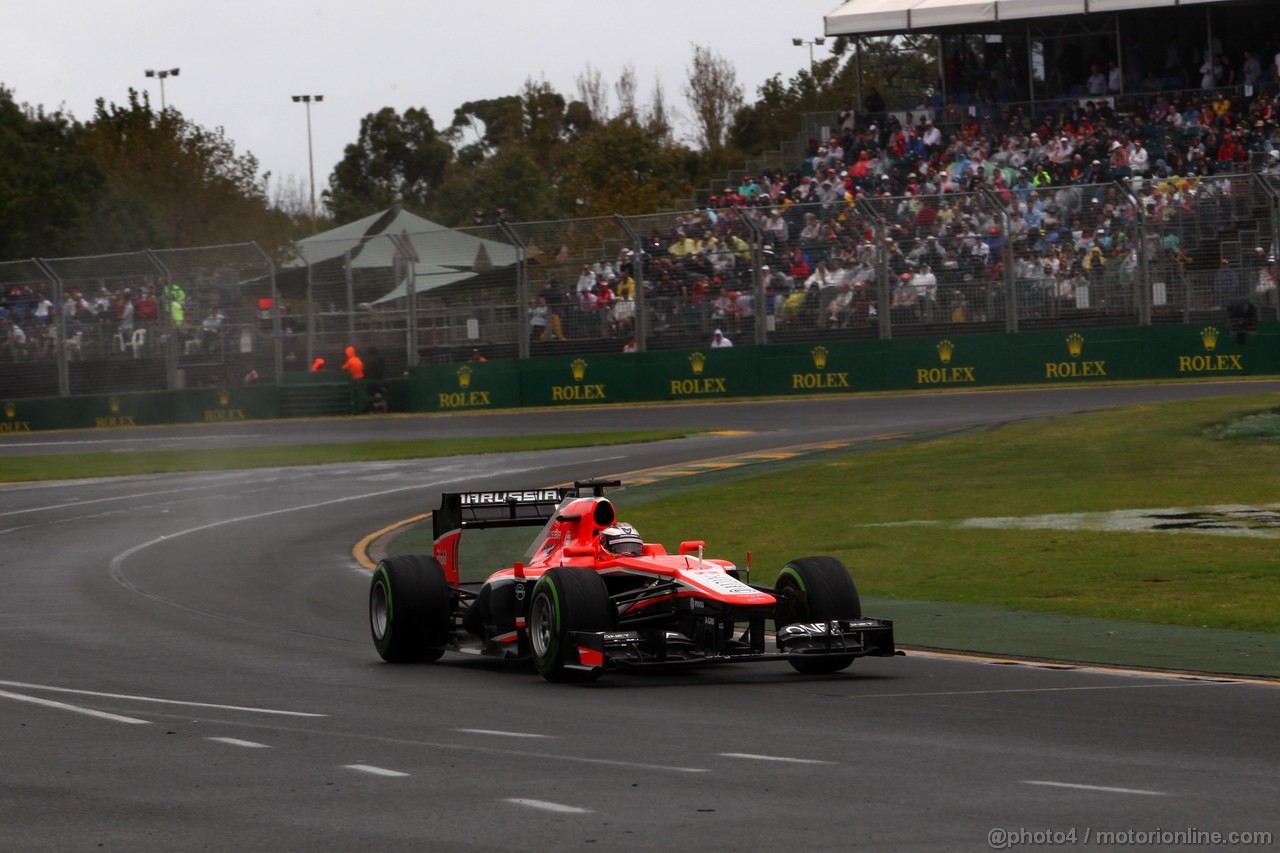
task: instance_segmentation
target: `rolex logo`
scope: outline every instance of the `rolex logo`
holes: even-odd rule
[[[1078,333],[1073,333],[1066,338],[1067,346],[1069,354],[1074,358],[1079,357],[1082,352],[1084,340],[1083,336]]]
[[[1202,329],[1200,336],[1206,351],[1211,352],[1215,350],[1219,334],[1218,327],[1210,326]]]
[[[227,406],[230,402],[230,392],[226,389],[220,389],[218,393],[218,401],[220,406]]]
[[[585,373],[588,363],[583,359],[579,358],[573,361],[570,366],[574,381],[581,381],[585,378]]]
[[[465,389],[470,386],[473,371],[471,367],[464,365],[457,370],[458,383],[460,388]]]
[[[695,375],[701,375],[705,367],[706,359],[705,353],[695,352],[689,356],[689,360],[692,370]]]
[[[11,419],[16,416],[16,405],[11,402],[5,402],[4,407],[5,417]]]
[[[108,405],[112,414],[118,414],[120,410],[120,402],[119,398],[114,396],[109,399]]]
[[[815,368],[820,370],[825,369],[829,354],[827,348],[823,346],[816,346],[811,352]]]
[[[955,348],[955,344],[947,338],[937,343],[937,350],[942,364],[950,364]]]

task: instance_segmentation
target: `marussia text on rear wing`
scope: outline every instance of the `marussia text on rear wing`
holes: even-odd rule
[[[603,489],[621,486],[620,481],[595,479],[575,482],[573,486],[536,489],[443,493],[440,508],[432,514],[435,559],[441,563],[450,582],[456,585],[460,580],[458,561],[458,544],[463,529],[474,529],[544,525],[552,519],[561,503],[568,497],[575,497],[587,491],[597,496],[603,495]]]
[[[525,526],[538,526],[549,520],[562,500],[576,491],[571,487],[515,491],[499,491],[444,493],[439,510],[433,513],[433,531],[436,539],[452,531],[470,528]]]

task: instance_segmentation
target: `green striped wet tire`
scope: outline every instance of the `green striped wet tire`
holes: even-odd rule
[[[369,604],[371,632],[377,651],[386,662],[408,663],[438,660],[443,655],[451,629],[452,594],[440,563],[432,557],[420,555],[398,555],[383,559],[376,566],[371,584]]]
[[[817,556],[796,559],[786,564],[779,574],[775,587],[780,594],[775,614],[775,627],[780,629],[789,624],[808,622],[823,622],[837,619],[850,620],[862,618],[860,598],[850,573],[841,561],[832,557]],[[840,656],[809,660],[794,658],[788,660],[797,671],[806,674],[820,674],[840,671],[852,664],[855,656]]]
[[[600,673],[565,668],[565,664],[576,662],[577,654],[567,646],[568,635],[575,631],[611,631],[616,626],[616,609],[610,599],[604,582],[596,572],[587,568],[568,566],[557,566],[546,571],[534,586],[527,622],[527,627],[534,664],[540,674],[549,681],[557,682],[594,680]]]

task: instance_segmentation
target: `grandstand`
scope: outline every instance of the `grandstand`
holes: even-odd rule
[[[641,216],[486,225],[442,233],[367,226],[305,241],[289,258],[270,258],[254,245],[0,263],[0,399],[279,382],[304,377],[318,357],[333,363],[346,344],[380,349],[392,377],[421,364],[585,353],[706,347],[717,328],[739,345],[1221,321],[1243,304],[1260,320],[1277,320],[1275,251],[1280,242],[1280,26],[1272,3],[1129,0],[850,0],[826,18],[826,34],[862,39],[906,33],[935,35],[938,85],[899,103],[875,103],[858,90],[851,111],[806,117],[795,142],[716,182],[692,209]],[[375,220],[406,222],[396,210]]]

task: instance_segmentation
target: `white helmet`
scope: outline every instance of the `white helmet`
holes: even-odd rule
[[[633,556],[640,555],[643,551],[643,541],[639,534],[630,524],[622,523],[617,523],[602,531],[599,542],[603,550],[611,554]]]

